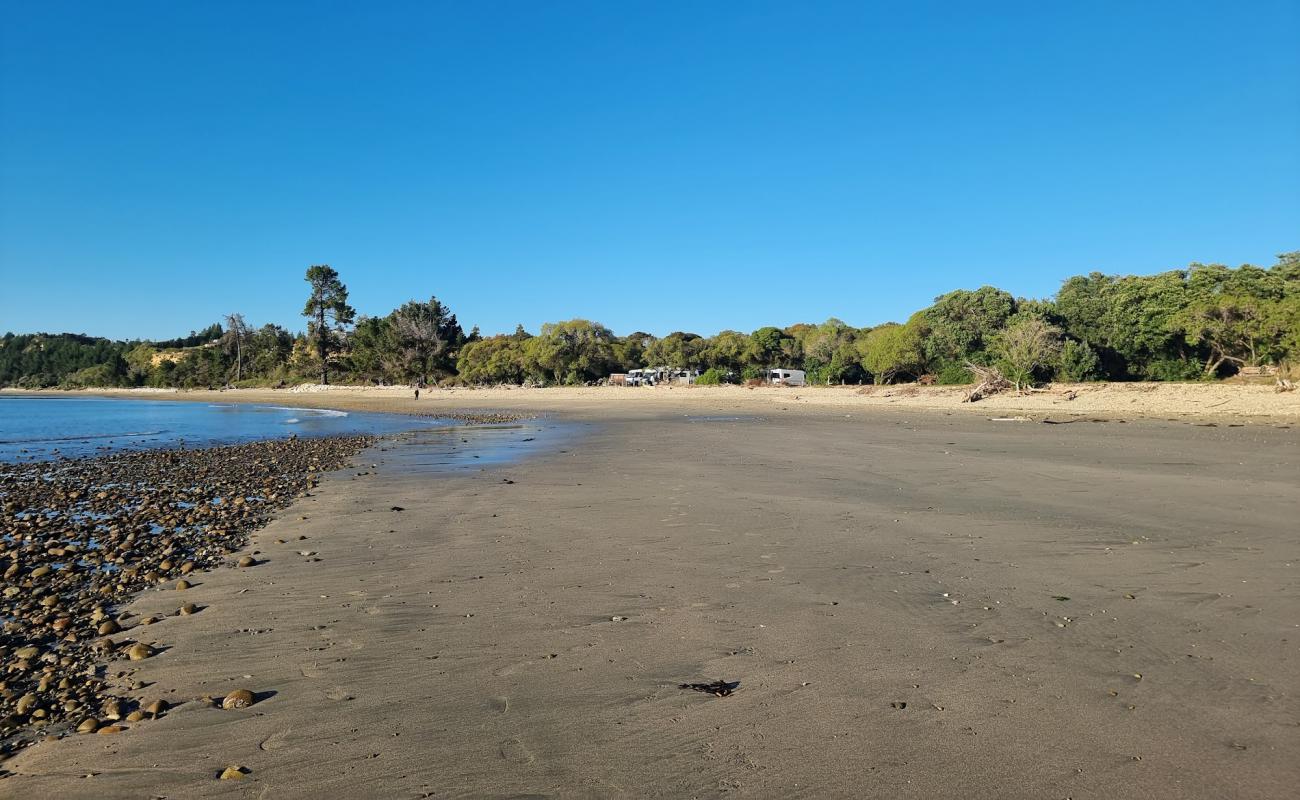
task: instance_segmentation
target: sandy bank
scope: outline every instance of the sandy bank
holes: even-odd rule
[[[963,402],[965,387],[929,387],[912,385],[851,387],[750,388],[731,386],[709,387],[642,387],[468,388],[423,390],[417,402],[410,387],[318,387],[310,391],[252,389],[216,391],[149,392],[150,399],[173,399],[237,401],[434,415],[457,411],[492,410],[572,414],[651,415],[667,411],[756,413],[769,411],[850,413],[875,409],[927,410],[987,416],[1023,414],[1036,417],[1098,417],[1178,419],[1228,418],[1291,421],[1300,419],[1300,392],[1278,393],[1272,386],[1239,384],[1093,383],[1060,385],[1024,394],[1006,393],[972,403]],[[133,397],[134,391],[105,393]]]

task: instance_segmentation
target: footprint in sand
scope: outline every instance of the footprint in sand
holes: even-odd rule
[[[287,745],[287,738],[291,732],[290,728],[272,734],[259,743],[259,749],[266,751],[271,751],[281,749]]]
[[[300,672],[304,678],[314,679],[323,677],[325,673],[315,662],[314,664],[300,666]]]
[[[532,661],[520,661],[493,670],[493,676],[498,677],[506,677],[530,666]]]
[[[509,713],[510,705],[509,698],[506,696],[498,696],[493,698],[489,702],[490,708],[498,713],[503,714]]]
[[[521,765],[531,764],[535,761],[535,757],[517,737],[512,737],[500,743],[499,750],[501,757],[512,764]]]

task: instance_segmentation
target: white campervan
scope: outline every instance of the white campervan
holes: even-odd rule
[[[776,368],[767,370],[767,382],[772,385],[801,386],[806,385],[806,372],[802,370],[785,369]]]

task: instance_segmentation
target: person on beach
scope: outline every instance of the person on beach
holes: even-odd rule
[[[415,400],[419,401],[418,400],[420,396],[420,390],[418,386],[414,389],[414,394]]]

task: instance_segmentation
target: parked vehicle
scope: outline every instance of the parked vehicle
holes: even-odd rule
[[[691,370],[663,367],[651,367],[653,368],[636,369],[630,370],[623,376],[621,385],[634,386],[651,386],[668,383],[687,384],[693,383],[700,374],[700,370]]]
[[[800,370],[777,368],[767,370],[767,382],[771,385],[800,386],[806,385],[806,371]]]

